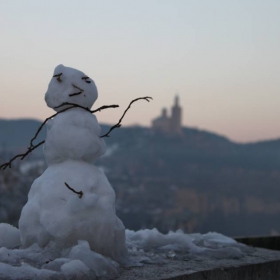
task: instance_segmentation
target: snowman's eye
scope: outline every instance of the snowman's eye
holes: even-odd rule
[[[62,73],[58,73],[60,74],[56,74],[52,77],[54,78],[58,78],[57,79],[58,82],[62,82],[61,77]]]
[[[85,76],[87,77],[82,77],[81,79],[85,81],[87,83],[91,83],[91,81],[87,79],[89,79],[89,77]]]

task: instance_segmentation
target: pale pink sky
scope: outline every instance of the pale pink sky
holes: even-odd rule
[[[251,141],[274,138],[280,138],[280,129],[278,124],[280,120],[280,78],[280,0],[238,0],[234,1],[220,0],[213,1],[203,0],[124,0],[82,1],[62,0],[32,1],[1,1],[0,6],[0,30],[1,34],[0,59],[1,90],[0,95],[0,118],[19,118],[28,117],[42,120],[54,113],[45,105],[44,94],[55,66],[61,63],[81,70],[94,79],[99,90],[99,97],[96,107],[106,104],[118,104],[122,107],[97,114],[100,122],[112,123],[116,122],[129,102],[136,97],[149,95],[155,99],[150,104],[143,101],[134,105],[124,120],[125,125],[137,124],[150,125],[150,121],[159,114],[162,107],[171,107],[175,93],[179,93],[183,112],[183,125],[210,130],[226,136],[235,141]]]

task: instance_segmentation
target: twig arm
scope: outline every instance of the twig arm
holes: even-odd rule
[[[122,127],[121,126],[121,122],[123,119],[125,115],[130,108],[133,103],[139,100],[147,100],[145,101],[150,102],[151,99],[152,101],[152,97],[150,97],[146,96],[148,97],[143,97],[137,98],[131,101],[130,103],[119,120],[118,123],[112,126],[107,133],[99,137],[101,138],[105,137],[109,137],[110,132],[116,128]]]
[[[41,141],[41,142],[34,146],[33,146],[26,151],[25,153],[21,154],[19,154],[13,157],[9,162],[5,163],[0,166],[0,170],[4,170],[8,167],[11,168],[11,165],[14,160],[18,158],[22,158],[20,159],[22,160],[34,150],[43,144],[44,144],[45,141]]]
[[[118,105],[105,105],[103,106],[102,106],[94,110],[90,111],[91,113],[100,112],[105,109],[112,108],[117,108],[120,106]]]
[[[83,194],[82,190],[81,192],[80,190],[79,192],[70,187],[65,181],[65,186],[70,190],[79,196],[79,198],[82,198]]]

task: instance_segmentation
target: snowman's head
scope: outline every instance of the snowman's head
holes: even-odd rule
[[[73,68],[67,67],[61,64],[55,68],[53,76],[49,84],[48,89],[45,95],[45,100],[48,106],[48,107],[52,108],[57,111],[61,110],[63,108],[55,108],[66,102],[74,103],[87,108],[91,108],[98,96],[98,92],[94,81],[87,76],[82,72]]]

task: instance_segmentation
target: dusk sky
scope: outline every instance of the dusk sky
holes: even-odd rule
[[[168,0],[94,0],[74,1],[70,0],[26,1],[0,1],[0,69],[1,81],[0,104],[0,118],[32,118],[43,120],[54,112],[45,105],[44,95],[56,64],[62,64],[82,70],[95,81],[99,91],[99,98],[93,107],[111,104],[120,104],[120,109],[111,109],[96,114],[101,123],[116,123],[131,99],[143,96],[152,96],[154,100],[149,103],[141,100],[131,108],[124,121],[124,125],[138,124],[148,126],[153,118],[159,115],[162,107],[170,107],[177,92],[180,97],[180,101],[183,108],[183,126],[209,130],[226,136],[235,141],[244,142],[276,138],[280,137],[280,0]]]

